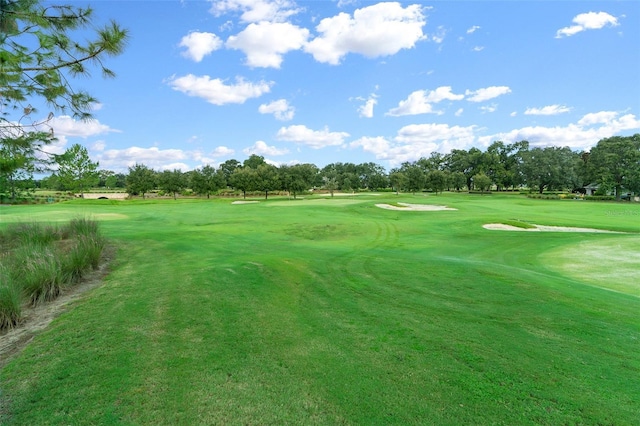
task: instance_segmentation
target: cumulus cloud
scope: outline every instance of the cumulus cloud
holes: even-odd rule
[[[279,68],[283,60],[283,55],[290,51],[301,49],[306,42],[309,36],[308,30],[289,23],[270,22],[264,21],[262,22],[249,24],[243,31],[234,36],[230,36],[225,44],[228,48],[240,50],[246,54],[246,65],[253,67],[264,67]]]
[[[604,111],[585,115],[576,123],[571,123],[566,126],[546,127],[542,126],[532,126],[479,138],[480,143],[486,144],[498,139],[507,142],[526,140],[533,146],[567,146],[573,149],[587,150],[596,145],[599,140],[617,135],[621,132],[640,129],[640,121],[633,113],[620,116],[619,112]]]
[[[492,87],[483,88],[473,91],[468,90],[464,93],[467,97],[467,100],[471,102],[481,102],[492,99],[505,94],[511,93],[511,89],[507,86],[490,86]]]
[[[178,46],[186,48],[186,51],[182,52],[182,55],[197,62],[201,62],[204,57],[205,56],[218,49],[222,46],[222,41],[216,34],[205,32],[192,32],[182,38]]]
[[[254,154],[257,155],[278,156],[287,154],[290,151],[287,149],[279,149],[274,146],[269,146],[263,141],[256,141],[256,143],[252,146],[244,149],[243,151],[246,155],[250,155]]]
[[[294,1],[286,0],[214,0],[210,12],[216,16],[231,12],[242,12],[240,19],[244,22],[259,22],[263,21],[276,22],[283,22],[300,11]]]
[[[422,157],[427,157],[433,152],[449,152],[453,149],[465,149],[471,146],[476,139],[475,134],[475,126],[463,127],[444,124],[416,124],[403,127],[399,130],[396,137],[391,140],[381,137],[363,137],[348,145],[352,148],[360,148],[375,155],[376,159],[389,161],[390,165],[397,165],[407,161],[414,161]]]
[[[293,119],[295,112],[295,108],[289,105],[287,99],[278,99],[280,100],[273,101],[267,104],[260,105],[258,111],[262,114],[273,114],[276,119],[282,121],[288,121]]]
[[[329,146],[339,146],[343,144],[346,137],[350,136],[347,132],[330,132],[326,127],[322,130],[312,130],[303,125],[293,125],[288,127],[282,127],[277,133],[277,138],[280,140],[292,142],[299,144],[308,146],[314,149],[320,149]]]
[[[101,166],[107,169],[121,169],[135,165],[136,163],[143,164],[154,169],[164,170],[173,165],[178,164],[179,160],[187,160],[189,157],[185,151],[178,149],[170,149],[162,150],[156,147],[144,148],[133,146],[125,149],[114,149],[106,150],[96,156]],[[188,166],[183,169],[187,170]]]
[[[570,112],[571,108],[561,105],[554,104],[540,108],[529,108],[525,110],[524,115],[557,115],[564,113]]]
[[[366,99],[364,104],[358,107],[359,116],[366,118],[373,118],[374,114],[374,107],[377,103],[377,97],[375,94],[371,94],[368,99]]]
[[[426,22],[421,5],[411,5],[404,8],[397,2],[385,2],[355,10],[352,16],[347,13],[340,13],[333,17],[322,19],[315,29],[320,35],[308,43],[305,48],[317,61],[337,65],[349,53],[357,53],[370,58],[392,55],[403,49],[413,48],[417,42],[425,38],[422,29]]]
[[[197,76],[189,74],[184,76],[170,79],[169,84],[174,90],[182,92],[189,96],[201,98],[214,105],[237,104],[243,104],[247,99],[260,97],[264,94],[269,93],[273,83],[262,81],[256,83],[248,82],[241,78],[237,78],[235,84],[227,84],[222,80],[218,78],[212,79],[208,76]]]
[[[183,171],[191,170],[193,164],[204,165],[217,163],[221,157],[227,157],[235,154],[234,150],[224,146],[219,146],[207,153],[197,150],[191,151],[179,149],[161,149],[157,147],[144,148],[142,147],[133,146],[128,148],[118,149],[112,149],[100,151],[95,154],[95,159],[99,161],[101,167],[111,170],[117,171],[126,172],[128,168],[136,164],[143,164],[155,170],[168,170],[179,169]]]
[[[444,100],[452,100],[452,101],[464,99],[464,95],[452,93],[452,88],[449,86],[443,86],[431,91],[421,90],[412,92],[406,100],[400,101],[398,107],[392,109],[386,113],[386,115],[395,116],[413,115],[431,113],[442,114],[442,112],[434,110],[432,104],[440,102]]]
[[[54,117],[46,123],[48,127],[53,128],[55,136],[83,137],[84,138],[101,134],[115,132],[119,132],[119,130],[113,129],[95,119],[86,121],[76,120],[71,117],[66,115]],[[44,128],[40,130],[49,130]]]
[[[618,18],[615,17],[605,12],[589,12],[577,15],[572,21],[575,25],[570,26],[559,29],[556,34],[556,38],[560,38],[572,36],[580,32],[587,30],[600,29],[606,26],[619,26]]]

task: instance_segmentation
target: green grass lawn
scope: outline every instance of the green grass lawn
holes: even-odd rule
[[[598,424],[635,425],[640,417],[640,205],[528,199],[517,195],[444,194],[436,196],[387,195],[305,200],[272,199],[255,204],[231,205],[231,200],[95,201],[80,200],[53,205],[0,206],[0,226],[17,221],[63,221],[82,214],[100,220],[103,233],[120,248],[104,285],[88,293],[35,339],[0,372],[0,424],[76,424],[179,425],[208,424]],[[489,231],[481,225],[513,221],[546,225],[587,227],[629,232],[621,234]],[[392,211],[374,207],[386,201],[446,205],[458,211]]]

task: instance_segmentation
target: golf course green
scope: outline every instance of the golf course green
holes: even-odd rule
[[[88,424],[141,425],[286,424],[504,424],[590,424],[634,425],[640,417],[640,204],[530,199],[520,195],[479,195],[447,193],[436,195],[387,194],[321,197],[253,199],[257,203],[233,204],[230,199],[192,200],[78,200],[50,205],[0,206],[0,229],[14,222],[61,222],[76,217],[93,217],[117,252],[101,285],[83,294],[0,370],[0,425]],[[484,229],[483,224],[518,224],[587,228],[619,232],[525,232]],[[399,204],[448,206],[449,210],[417,211]],[[377,207],[385,203],[399,208],[394,210]]]

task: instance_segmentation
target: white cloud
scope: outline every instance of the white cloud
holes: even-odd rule
[[[398,107],[392,109],[386,113],[386,115],[395,116],[413,115],[431,113],[442,114],[442,112],[433,110],[432,104],[440,102],[444,100],[459,100],[464,99],[464,95],[452,93],[450,86],[443,86],[428,92],[424,90],[413,91],[406,100],[400,101]]]
[[[564,113],[570,112],[571,108],[566,106],[554,104],[540,108],[529,108],[525,110],[524,115],[558,115]]]
[[[374,107],[377,103],[377,97],[375,94],[371,94],[364,104],[358,107],[359,116],[366,118],[373,118],[374,114]]]
[[[615,120],[618,115],[618,113],[614,111],[603,111],[596,113],[590,113],[585,115],[578,121],[578,125],[583,126],[587,126],[595,124],[604,124],[609,123]]]
[[[290,150],[284,149],[279,149],[274,146],[269,146],[263,141],[256,141],[256,143],[252,146],[243,150],[246,155],[250,155],[254,154],[259,155],[276,156],[288,154]]]
[[[569,37],[586,30],[599,29],[603,28],[606,26],[618,26],[619,24],[617,18],[605,12],[589,12],[577,15],[572,21],[575,25],[559,29],[556,34],[556,38]]]
[[[288,127],[282,127],[278,132],[276,137],[280,140],[294,142],[298,144],[306,145],[314,149],[318,149],[330,146],[339,146],[343,144],[346,137],[351,136],[345,132],[330,132],[326,127],[322,130],[312,130],[303,125],[293,125]]]
[[[436,33],[434,33],[431,37],[431,41],[432,41],[437,44],[439,44],[443,42],[445,38],[447,32],[445,28],[443,26],[439,26],[437,29]]]
[[[497,109],[497,104],[494,103],[489,105],[481,106],[480,109],[483,113],[492,113],[496,111]]]
[[[415,161],[422,157],[427,157],[433,152],[449,152],[453,149],[465,149],[471,146],[475,140],[475,126],[466,127],[454,126],[443,124],[415,124],[401,128],[395,138],[391,141],[381,137],[363,137],[351,143],[350,148],[360,148],[375,155],[376,159],[389,161],[390,165],[397,165],[407,161]]]
[[[54,117],[45,124],[53,129],[56,137],[60,136],[79,137],[85,138],[101,134],[113,132],[119,132],[119,130],[113,129],[95,119],[86,121],[76,120],[71,117],[66,115]],[[43,128],[39,130],[48,130],[48,128]]]
[[[222,80],[217,78],[212,80],[209,76],[196,76],[192,74],[170,79],[169,84],[175,90],[185,93],[189,96],[201,98],[214,105],[237,104],[243,104],[247,99],[259,97],[266,93],[269,93],[273,83],[262,81],[255,83],[247,82],[241,78],[237,78],[235,84],[228,85]]]
[[[455,113],[454,115],[457,117],[459,117],[463,114],[464,110],[463,108],[459,108]]]
[[[182,38],[179,46],[188,49],[182,53],[182,55],[195,61],[196,62],[200,62],[205,56],[218,49],[222,46],[222,41],[216,34],[205,32],[192,32]]]
[[[346,13],[341,13],[333,17],[322,19],[315,29],[321,34],[306,45],[305,51],[312,54],[317,61],[334,65],[339,64],[342,58],[349,53],[356,53],[372,58],[394,54],[403,49],[408,49],[414,47],[416,42],[425,38],[422,29],[426,22],[421,5],[411,5],[404,8],[398,2],[385,2],[355,10],[352,17]]]
[[[466,32],[467,34],[471,34],[475,32],[476,31],[482,27],[476,25],[469,28]]]
[[[246,64],[252,67],[266,67],[279,68],[283,60],[283,55],[290,51],[301,49],[306,42],[309,36],[309,31],[289,23],[277,23],[263,21],[263,22],[249,24],[242,32],[234,36],[230,36],[226,43],[226,47],[243,51],[247,55]]]
[[[473,91],[468,90],[464,93],[467,97],[467,100],[473,102],[480,102],[495,98],[502,95],[506,94],[511,93],[511,89],[506,86],[490,86],[492,87],[483,88]]]
[[[230,12],[242,12],[241,19],[244,22],[259,22],[263,21],[278,22],[283,22],[300,11],[296,6],[295,2],[288,0],[213,0],[210,12],[217,16]]]
[[[137,163],[142,164],[154,169],[163,170],[177,164],[186,165],[178,160],[185,160],[189,159],[189,155],[185,151],[178,149],[172,149],[160,150],[158,147],[144,148],[134,146],[123,149],[113,149],[107,150],[95,156],[100,163],[101,167],[113,170],[121,170],[134,165]],[[187,165],[184,169],[188,169]]]
[[[475,52],[479,52],[483,50],[484,50],[484,46],[475,46],[472,50]]]
[[[295,112],[295,108],[289,105],[287,99],[278,99],[280,100],[273,101],[267,104],[260,105],[258,111],[262,114],[273,114],[276,119],[282,121],[288,121],[293,119]]]
[[[180,170],[183,172],[185,172],[190,170],[190,168],[187,164],[178,162],[177,163],[173,163],[160,165],[159,170],[160,171],[171,170],[169,171],[177,170],[175,169]]]
[[[635,115],[629,114],[622,116],[617,112],[603,111],[602,112],[586,114],[576,123],[571,123],[566,126],[547,127],[539,126],[531,126],[506,132],[479,138],[480,142],[484,144],[490,143],[495,140],[501,140],[505,142],[512,142],[526,140],[533,146],[568,146],[573,149],[579,149],[588,150],[601,139],[611,137],[625,131],[640,129],[640,121]]]
[[[106,143],[103,141],[96,141],[91,147],[92,150],[95,151],[104,151],[106,147]]]

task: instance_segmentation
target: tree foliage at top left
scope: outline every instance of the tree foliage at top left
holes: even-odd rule
[[[93,25],[93,9],[67,5],[53,5],[37,0],[0,0],[0,148],[4,148],[3,157],[18,150],[22,156],[19,162],[10,158],[2,158],[4,165],[0,180],[19,171],[18,165],[30,165],[46,157],[41,147],[54,141],[53,131],[46,126],[56,112],[67,114],[81,120],[91,119],[92,105],[98,101],[87,92],[74,89],[72,79],[78,76],[88,76],[93,69],[99,69],[104,77],[114,77],[114,72],[105,66],[104,59],[122,53],[128,38],[128,31],[112,21],[108,24],[99,28]],[[43,103],[52,110],[42,115],[36,108]],[[79,40],[79,33],[91,32],[91,40]],[[13,163],[16,167],[7,167]]]

